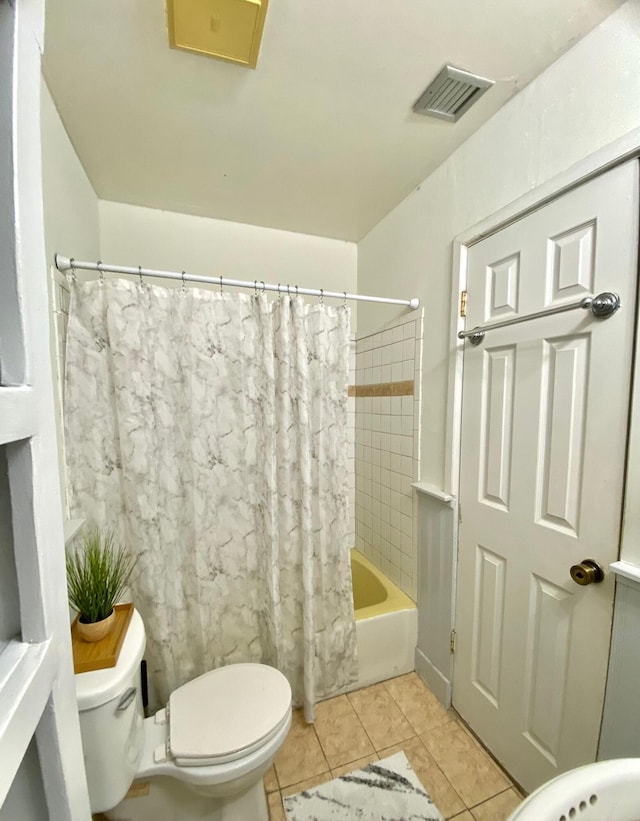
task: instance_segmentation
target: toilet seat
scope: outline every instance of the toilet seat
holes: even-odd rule
[[[206,673],[178,688],[171,694],[168,706],[168,729],[167,752],[176,765],[183,767],[201,767],[229,762],[251,754],[275,736],[290,719],[291,701],[291,690],[287,679],[276,669],[265,665],[247,663],[230,665]]]

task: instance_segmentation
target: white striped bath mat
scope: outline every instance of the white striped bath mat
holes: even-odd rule
[[[445,821],[417,777],[404,753],[400,752],[383,760],[373,762],[365,767],[316,787],[283,799],[287,821]]]

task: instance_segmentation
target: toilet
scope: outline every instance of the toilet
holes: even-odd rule
[[[135,610],[115,667],[75,675],[82,740],[92,813],[100,812],[116,821],[269,821],[262,779],[285,739],[291,723],[291,690],[286,677],[270,666],[250,663],[228,665],[201,675],[172,692],[166,707],[145,720],[142,703],[140,666],[146,643],[143,621]]]

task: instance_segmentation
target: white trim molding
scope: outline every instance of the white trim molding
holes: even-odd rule
[[[445,492],[436,486],[426,482],[420,481],[412,483],[412,487],[418,492],[431,497],[437,500],[452,506],[456,505],[456,497],[451,494]]]
[[[624,560],[619,560],[609,565],[609,569],[617,576],[636,583],[640,586],[640,566]]]

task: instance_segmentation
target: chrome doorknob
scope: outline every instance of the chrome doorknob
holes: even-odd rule
[[[595,560],[589,559],[584,559],[581,563],[571,566],[570,570],[570,574],[573,581],[582,586],[594,583],[599,583],[603,581],[604,577],[604,572],[601,566]]]

